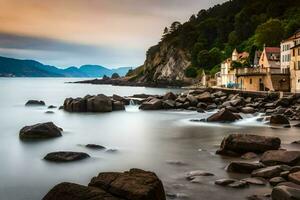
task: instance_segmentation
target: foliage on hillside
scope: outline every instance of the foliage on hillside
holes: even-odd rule
[[[207,10],[200,10],[197,15],[192,15],[189,21],[183,24],[176,22],[172,23],[170,27],[165,29],[161,40],[159,44],[152,47],[148,50],[147,55],[150,56],[159,50],[159,46],[163,43],[167,43],[171,46],[186,50],[191,56],[191,66],[186,69],[186,76],[191,77],[196,77],[201,69],[208,71],[215,72],[219,67],[220,62],[231,55],[234,48],[237,48],[238,51],[247,51],[252,55],[256,49],[262,49],[263,45],[272,46],[279,46],[281,40],[293,34],[296,30],[300,28],[300,1],[292,0],[233,0],[217,5]]]

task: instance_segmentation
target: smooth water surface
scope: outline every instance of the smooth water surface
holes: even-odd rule
[[[154,171],[162,179],[167,193],[177,194],[183,198],[187,196],[193,200],[208,199],[221,200],[225,198],[234,200],[243,199],[250,194],[264,194],[270,190],[265,187],[251,186],[246,189],[236,189],[224,188],[214,185],[214,181],[219,178],[233,177],[242,178],[238,175],[225,173],[224,167],[231,161],[214,154],[224,136],[233,133],[248,133],[277,136],[286,144],[299,139],[298,129],[273,129],[255,121],[253,116],[243,116],[247,119],[231,124],[213,124],[190,122],[190,119],[197,119],[207,117],[213,113],[200,114],[192,111],[139,111],[137,106],[128,106],[125,111],[100,114],[84,113],[86,114],[68,113],[62,110],[52,109],[55,114],[46,114],[47,107],[24,107],[25,102],[30,99],[44,100],[47,105],[62,105],[65,97],[77,97],[102,93],[109,95],[116,94],[124,96],[140,93],[155,94],[163,94],[171,89],[162,89],[138,87],[123,87],[104,85],[74,84],[64,84],[72,79],[51,78],[0,78],[0,161],[1,165],[0,176],[0,199],[19,200],[40,200],[54,185],[64,181],[73,182],[86,185],[92,177],[103,171],[123,171],[134,167]],[[63,137],[39,142],[23,142],[18,139],[19,130],[24,126],[46,121],[51,121],[64,129]],[[42,159],[47,153],[60,150],[81,151],[91,154],[91,158],[79,162],[60,164],[47,162]],[[191,183],[184,178],[185,173],[194,170],[204,170],[214,173],[215,176],[201,178],[200,183]],[[82,146],[89,143],[101,144],[109,149],[116,149],[116,152],[97,151],[88,149]],[[183,165],[172,165],[167,161],[181,161]],[[298,146],[282,145],[289,148],[296,148]]]

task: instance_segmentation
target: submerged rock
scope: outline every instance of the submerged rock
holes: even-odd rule
[[[73,152],[61,151],[57,151],[59,152],[54,152],[47,154],[44,158],[45,160],[53,162],[69,162],[74,161],[81,160],[91,157],[87,154],[82,152]]]
[[[267,184],[267,180],[263,178],[257,177],[248,177],[250,178],[245,178],[241,180],[248,183],[248,184],[259,185],[265,185]]]
[[[224,108],[225,109],[222,109],[208,118],[207,119],[208,122],[233,122],[237,120],[241,119],[241,116],[234,114],[230,111],[228,109]]]
[[[230,152],[241,154],[249,152],[254,152],[259,153],[264,152],[270,150],[275,150],[279,149],[281,142],[280,138],[274,137],[268,137],[255,135],[245,134],[231,134],[223,139],[220,148],[217,152],[217,154],[226,155],[230,154]]]
[[[27,101],[28,102],[24,105],[27,106],[45,106],[46,105],[44,101],[34,100],[31,100]]]
[[[101,145],[93,144],[87,144],[86,147],[92,149],[98,150],[102,150],[106,148],[105,147]]]
[[[46,139],[50,138],[59,137],[63,135],[61,133],[62,129],[58,127],[52,122],[47,122],[45,123],[39,123],[34,125],[28,126],[23,127],[20,131],[19,135],[20,139]]]

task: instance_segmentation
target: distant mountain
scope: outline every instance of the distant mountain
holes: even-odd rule
[[[12,77],[10,76],[21,77],[101,77],[105,75],[110,77],[113,73],[117,73],[121,76],[125,76],[128,71],[132,67],[123,67],[115,69],[109,69],[105,67],[97,65],[84,65],[78,68],[78,67],[73,66],[65,69],[61,69],[54,66],[46,65],[36,61],[32,60],[23,60],[11,58],[1,57],[0,55],[0,76],[5,76]]]

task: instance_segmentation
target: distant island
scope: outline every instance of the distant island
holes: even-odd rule
[[[23,60],[11,58],[3,57],[0,56],[0,77],[96,77],[111,76],[115,73],[121,76],[125,76],[132,67],[122,67],[114,69],[110,69],[99,65],[83,65],[79,67],[74,67],[74,66],[63,69],[48,65],[43,64],[34,60]]]

